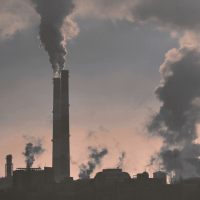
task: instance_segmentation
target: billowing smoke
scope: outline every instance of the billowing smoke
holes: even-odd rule
[[[79,167],[80,169],[79,178],[82,179],[88,179],[90,178],[90,174],[93,172],[97,165],[99,166],[101,163],[102,158],[108,153],[108,150],[106,148],[102,149],[99,153],[98,150],[96,148],[88,147],[88,148],[90,151],[91,152],[89,156],[89,160],[87,164],[88,165],[83,164]]]
[[[30,142],[26,144],[25,150],[26,151],[21,153],[26,157],[26,167],[28,168],[32,167],[33,163],[35,160],[34,156],[36,155],[37,156],[41,155],[41,154],[46,150],[42,148],[42,139],[38,139],[35,145],[34,144]]]
[[[199,31],[200,25],[200,20],[199,22],[200,14],[200,2],[197,0],[167,0],[169,1],[163,0],[125,0],[121,1],[111,0],[84,0],[86,1],[79,0],[75,0],[77,5],[78,13],[81,17],[86,16],[93,18],[96,17],[102,19],[121,20],[125,19],[127,20],[144,23],[145,22],[152,21],[157,23],[165,27],[166,27],[178,30],[191,30],[198,29]],[[85,4],[89,5],[91,6],[85,6]]]
[[[117,164],[117,168],[123,168],[123,162],[126,155],[126,152],[124,150],[121,155],[121,157],[119,157],[119,163]]]
[[[155,135],[157,135],[163,138],[163,146],[158,154],[158,158],[160,159],[164,170],[169,173],[174,173],[177,179],[180,174],[183,177],[196,176],[200,176],[199,155],[200,157],[200,145],[194,141],[198,138],[197,131],[197,125],[200,121],[200,52],[197,47],[186,45],[177,50],[175,49],[170,50],[166,55],[166,59],[160,69],[163,79],[163,84],[157,87],[155,91],[157,97],[163,104],[160,108],[159,113],[153,116],[147,127],[149,132]],[[152,164],[156,159],[152,157],[151,159]]]
[[[52,1],[46,0],[31,0],[35,5],[36,12],[41,16],[41,23],[39,27],[40,29],[39,33],[41,42],[41,47],[44,47],[47,52],[48,52],[50,59],[49,59],[52,66],[54,72],[54,76],[60,76],[60,71],[64,68],[66,60],[65,59],[67,52],[66,48],[65,48],[67,36],[63,28],[66,17],[72,13],[75,6],[73,2],[73,0],[50,0]],[[71,22],[64,25],[70,25],[71,27]]]

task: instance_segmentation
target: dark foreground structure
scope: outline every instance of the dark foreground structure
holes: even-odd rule
[[[195,200],[200,199],[200,178],[191,178],[180,181],[175,184],[166,184],[166,174],[161,171],[154,173],[154,178],[149,178],[149,174],[145,172],[137,174],[137,178],[133,178],[126,172],[124,172],[120,169],[105,169],[101,172],[97,173],[94,178],[73,180],[73,178],[67,177],[58,183],[54,179],[54,172],[53,168],[45,167],[44,170],[37,168],[19,168],[13,172],[13,184],[5,190],[0,190],[0,200],[28,200],[26,199],[34,200],[85,200]]]

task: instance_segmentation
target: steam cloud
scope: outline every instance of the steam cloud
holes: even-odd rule
[[[163,146],[158,154],[158,158],[161,159],[161,164],[166,172],[175,174],[175,178],[179,178],[180,174],[184,178],[194,176],[200,176],[199,155],[200,157],[200,145],[194,141],[198,138],[197,131],[197,125],[200,121],[200,52],[198,48],[191,45],[184,45],[179,50],[175,49],[170,50],[166,55],[166,59],[160,69],[163,79],[163,84],[157,87],[155,91],[157,97],[163,104],[160,108],[159,113],[153,116],[151,121],[147,127],[149,132],[163,138]],[[151,164],[157,159],[152,157]]]
[[[122,168],[123,167],[123,163],[126,153],[124,150],[121,155],[121,157],[119,157],[120,162],[118,163],[118,167],[116,168]]]
[[[36,155],[38,156],[42,154],[42,153],[46,150],[42,148],[42,139],[38,139],[35,146],[31,142],[27,143],[25,148],[25,152],[22,152],[22,153],[26,158],[26,167],[28,168],[32,167],[34,160],[35,162],[34,156]]]
[[[73,3],[73,0],[50,0],[52,1],[46,0],[31,0],[35,5],[36,12],[41,15],[41,23],[39,27],[40,29],[39,33],[41,42],[41,47],[44,47],[47,52],[48,52],[50,59],[49,59],[53,69],[54,75],[55,76],[60,76],[60,71],[64,68],[66,60],[65,59],[67,52],[66,48],[65,48],[67,36],[65,33],[64,28],[63,30],[64,21],[68,15],[72,13],[75,6]],[[69,27],[72,24],[68,23]]]
[[[106,148],[102,149],[99,153],[98,150],[96,148],[88,147],[89,151],[90,149],[91,154],[89,156],[88,166],[84,165],[86,164],[81,164],[80,169],[79,178],[82,179],[88,179],[90,178],[90,174],[93,172],[97,165],[100,165],[101,161],[101,160],[108,152],[108,150]]]

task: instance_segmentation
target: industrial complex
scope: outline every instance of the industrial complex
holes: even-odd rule
[[[44,169],[27,167],[28,168],[17,168],[14,172],[13,170],[12,155],[6,155],[5,173],[5,177],[0,179],[0,199],[12,200],[19,199],[59,199],[65,200],[69,199],[74,200],[152,200],[186,200],[190,199],[195,200],[200,198],[200,178],[190,178],[167,184],[167,176],[165,172],[161,171],[154,172],[152,178],[150,178],[148,172],[145,171],[134,176],[117,168],[111,169],[104,169],[96,174],[94,178],[90,178],[74,180],[70,175],[70,155],[69,112],[69,88],[68,84],[69,70],[61,70],[61,78],[54,78],[53,81],[53,137],[52,141],[53,145],[52,163],[52,167],[44,167]]]

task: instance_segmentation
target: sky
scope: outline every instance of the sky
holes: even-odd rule
[[[35,157],[34,167],[52,166],[52,143],[53,77],[59,76],[59,69],[69,69],[70,137],[71,175],[77,180],[81,164],[87,164],[90,152],[88,148],[90,146],[99,150],[106,148],[108,152],[90,176],[94,177],[97,172],[105,168],[117,168],[121,157],[125,151],[122,169],[132,176],[147,170],[152,178],[153,171],[163,170],[169,173],[186,177],[191,176],[200,176],[200,170],[197,165],[200,154],[200,148],[198,142],[200,115],[200,105],[199,101],[200,91],[200,39],[199,35],[200,25],[200,2],[196,0],[123,0],[65,0],[52,1],[42,0],[1,0],[0,5],[0,115],[0,178],[5,175],[5,156],[12,153],[14,170],[19,167],[26,167],[24,153],[27,142],[36,142],[38,138],[42,139],[44,152],[40,155]],[[58,45],[62,50],[62,63],[58,67],[59,60],[49,60],[51,53],[46,41],[51,45]],[[57,33],[62,33],[56,38],[42,28],[49,20],[56,24]]]

